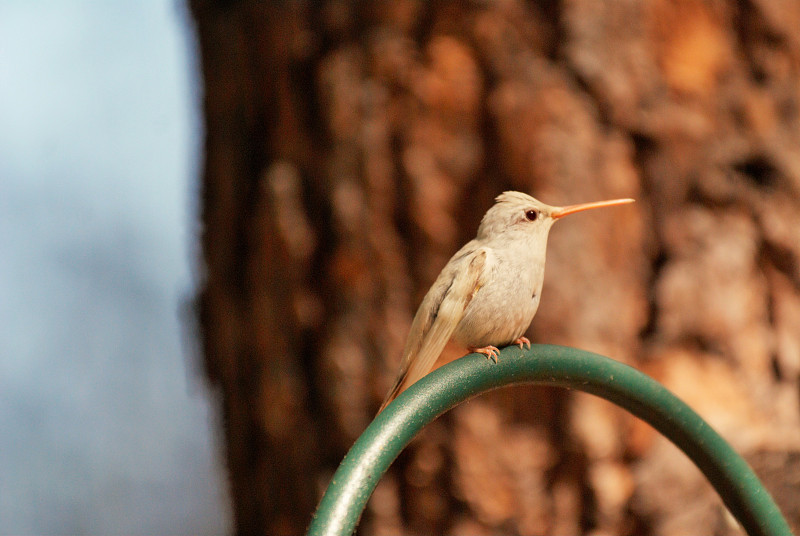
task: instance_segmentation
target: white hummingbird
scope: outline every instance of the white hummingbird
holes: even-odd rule
[[[379,411],[383,410],[395,397],[430,371],[450,338],[474,352],[483,353],[496,364],[500,347],[512,344],[530,345],[530,341],[524,336],[538,308],[543,284],[547,239],[551,226],[557,219],[583,210],[631,203],[634,199],[619,199],[559,207],[549,206],[524,193],[509,191],[498,196],[495,203],[484,215],[475,238],[462,247],[447,263],[424,298],[415,315],[403,353],[400,373]]]

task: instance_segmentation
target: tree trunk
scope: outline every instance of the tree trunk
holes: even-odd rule
[[[416,2],[279,2],[191,0],[201,51],[206,136],[201,205],[203,274],[199,308],[206,372],[219,400],[237,534],[302,534],[336,465],[373,416],[395,374],[414,309],[450,255],[474,235],[481,216],[500,192],[514,188],[555,206],[615,197],[635,197],[636,205],[573,216],[553,228],[541,306],[528,335],[535,342],[571,345],[622,360],[648,372],[690,404],[748,458],[799,531],[800,401],[800,9],[794,1],[757,0]],[[404,452],[378,486],[359,527],[362,534],[736,534],[709,484],[678,450],[643,424],[600,399],[549,388],[520,387],[477,398],[437,420]],[[447,349],[443,359],[459,357],[459,349]]]

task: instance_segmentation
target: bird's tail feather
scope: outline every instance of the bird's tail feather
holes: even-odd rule
[[[423,343],[416,353],[407,357],[404,361],[407,365],[379,409],[378,414],[401,393],[431,371],[453,332],[454,328],[453,322],[443,322],[439,321],[433,323]]]
[[[398,378],[381,405],[377,413],[379,414],[402,392],[403,380],[407,376],[403,375]]]

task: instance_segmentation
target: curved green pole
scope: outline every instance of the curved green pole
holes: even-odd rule
[[[626,409],[651,425],[684,451],[705,475],[749,535],[790,535],[791,531],[775,503],[747,464],[726,441],[692,410],[653,379],[626,365],[602,356],[572,348],[547,345],[534,345],[532,349],[525,351],[515,347],[504,348],[496,365],[491,363],[481,354],[471,354],[438,369],[422,379],[402,394],[375,419],[358,439],[341,463],[320,503],[307,533],[311,536],[351,536],[369,498],[381,477],[401,451],[420,430],[439,415],[463,401],[480,393],[503,386],[521,383],[535,383],[576,389],[602,397]]]

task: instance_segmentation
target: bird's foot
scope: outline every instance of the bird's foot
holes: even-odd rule
[[[484,347],[477,348],[471,347],[469,348],[470,352],[481,353],[485,355],[491,361],[496,364],[498,360],[499,354],[499,350],[497,347],[489,345]]]
[[[520,349],[524,349],[525,344],[529,350],[531,347],[531,343],[529,339],[526,337],[522,336],[512,342],[514,343],[512,344],[518,344],[520,348]]]

